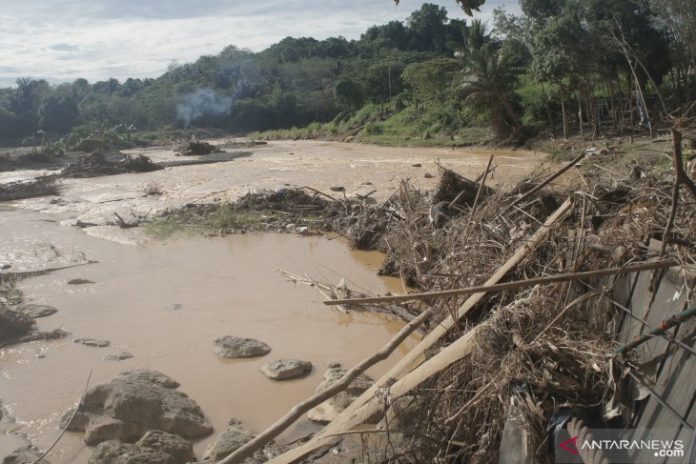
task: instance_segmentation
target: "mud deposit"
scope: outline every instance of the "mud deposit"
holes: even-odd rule
[[[379,348],[402,327],[402,323],[379,315],[359,313],[344,314],[320,304],[321,296],[312,288],[290,283],[276,271],[280,269],[334,282],[343,275],[357,286],[378,294],[386,291],[390,283],[374,276],[380,255],[351,253],[340,240],[271,234],[243,235],[217,239],[181,239],[168,242],[125,245],[85,235],[81,230],[59,225],[60,219],[20,210],[2,209],[0,215],[3,240],[0,244],[0,255],[16,269],[54,267],[87,258],[100,262],[24,280],[20,285],[28,302],[56,306],[59,313],[36,321],[40,330],[64,329],[72,334],[62,341],[25,343],[0,350],[0,397],[7,412],[17,420],[15,424],[3,423],[1,433],[25,433],[40,449],[50,445],[59,432],[57,425],[60,415],[80,399],[89,371],[93,370],[91,385],[106,382],[124,369],[151,368],[162,371],[182,383],[180,389],[199,403],[219,434],[231,417],[242,420],[250,430],[259,432],[292,406],[313,392],[329,362],[334,361],[350,366]],[[222,360],[214,355],[213,339],[225,335],[252,337],[270,344],[272,352],[265,357],[247,360]],[[265,362],[283,358],[296,358],[311,361],[316,368],[308,378],[280,383],[269,380],[258,370]],[[85,463],[91,451],[81,444],[81,434],[68,433],[49,457],[53,464]],[[76,337],[110,340],[110,347],[94,348],[72,342]],[[313,429],[307,421],[297,424],[280,441],[291,440]],[[377,375],[394,362],[416,340],[412,340],[388,361],[370,374]],[[0,441],[0,454],[17,444],[13,434]],[[103,358],[126,351],[135,356],[125,361],[108,361]],[[95,284],[67,285],[71,279],[89,279]],[[212,437],[196,444],[198,456]]]

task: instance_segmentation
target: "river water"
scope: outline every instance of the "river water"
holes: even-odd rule
[[[74,404],[81,394],[90,369],[92,373],[91,385],[106,382],[125,369],[146,368],[158,369],[182,383],[180,389],[199,403],[218,433],[232,417],[242,420],[247,428],[257,432],[269,425],[293,405],[313,393],[328,362],[339,362],[349,367],[378,349],[404,325],[390,317],[366,313],[342,313],[321,304],[322,297],[314,288],[292,283],[279,273],[280,269],[334,283],[344,276],[353,288],[376,294],[395,289],[396,283],[375,277],[381,257],[373,253],[351,253],[340,240],[279,234],[251,234],[212,239],[184,238],[161,243],[127,245],[87,236],[82,231],[45,220],[45,216],[18,210],[2,210],[2,227],[13,235],[1,244],[2,256],[14,258],[16,266],[36,259],[55,267],[86,258],[99,262],[24,280],[20,286],[30,303],[50,304],[60,309],[56,315],[37,320],[40,330],[64,329],[72,335],[59,341],[26,343],[0,350],[0,396],[7,411],[18,423],[4,426],[4,431],[23,432],[40,447],[48,447],[58,432],[57,425],[60,415]],[[226,335],[257,338],[269,344],[273,351],[264,358],[231,361],[218,359],[213,352],[215,338]],[[264,362],[284,358],[309,360],[316,366],[311,376],[297,381],[273,382],[258,371]],[[68,434],[50,456],[53,464],[85,463],[91,451],[80,445],[80,434]],[[72,342],[76,338],[108,339],[112,344],[106,348],[93,348]],[[313,426],[305,420],[280,438],[288,441],[312,430]],[[370,373],[378,375],[416,341],[412,338],[393,358]],[[103,360],[104,356],[129,351],[135,357],[123,362]],[[90,279],[95,284],[67,285],[69,279]],[[197,443],[199,453],[210,439]],[[5,448],[16,446],[15,440],[5,441]]]

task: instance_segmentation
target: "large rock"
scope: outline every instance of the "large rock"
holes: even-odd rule
[[[4,457],[1,464],[35,464],[42,454],[39,450],[32,446],[25,446],[20,448],[19,448],[10,454]],[[45,459],[41,459],[37,464],[51,464]]]
[[[0,343],[7,342],[21,337],[31,332],[34,327],[34,319],[27,314],[20,312],[4,308],[0,308]]]
[[[260,369],[263,374],[274,380],[284,380],[293,379],[306,376],[311,372],[313,367],[312,362],[292,359],[285,359],[271,362],[264,364]]]
[[[34,319],[40,318],[47,317],[54,314],[58,311],[55,307],[46,305],[36,304],[26,304],[19,307],[20,311],[28,315]]]
[[[160,430],[190,438],[196,438],[210,434],[213,430],[199,406],[185,394],[176,390],[178,383],[162,373],[146,370],[123,372],[109,383],[92,387],[85,396],[81,409],[72,417],[73,411],[69,411],[64,415],[63,423],[70,431],[85,431],[84,441],[89,445],[95,445],[108,440],[117,440],[131,444],[139,439],[149,430]]]
[[[310,420],[321,423],[327,423],[331,421],[373,384],[374,380],[365,375],[359,375],[347,388],[323,403],[309,411],[307,415]],[[321,393],[333,385],[346,374],[347,370],[339,366],[341,365],[332,364],[323,375],[323,381],[316,387],[316,393]]]
[[[254,438],[253,434],[242,427],[241,422],[233,419],[229,422],[229,427],[221,434],[217,438],[206,450],[203,456],[203,460],[208,461],[216,461],[224,457],[233,452]]]
[[[215,352],[217,356],[224,358],[246,358],[263,356],[269,353],[272,349],[266,344],[254,339],[229,336],[224,336],[215,340]]]

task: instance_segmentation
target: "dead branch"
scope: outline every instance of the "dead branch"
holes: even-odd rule
[[[31,277],[43,275],[62,270],[98,263],[98,261],[91,260],[84,262],[60,267],[50,268],[34,271],[8,272],[0,272],[0,279],[8,277],[18,279]]]
[[[554,276],[541,277],[496,284],[433,292],[415,293],[404,295],[336,300],[326,300],[322,303],[329,305],[356,304],[395,303],[412,300],[420,300],[460,295],[467,295],[479,293],[492,293],[525,287],[561,282],[568,282],[582,279],[602,277],[619,274],[661,269],[678,266],[678,262],[672,259],[659,261],[643,263],[621,267],[561,274]]]
[[[520,197],[513,201],[503,212],[503,213],[507,211],[514,206],[525,200],[538,191],[569,170],[573,167],[585,157],[585,153],[583,152],[571,161],[566,165],[556,172],[548,177],[538,185],[527,192]]]
[[[672,129],[673,153],[672,161],[675,173],[675,177],[672,190],[670,215],[664,230],[662,244],[660,252],[660,256],[664,256],[669,236],[673,229],[679,202],[679,188],[683,183],[696,199],[696,186],[686,172],[683,165],[682,142],[682,134],[675,129]]]

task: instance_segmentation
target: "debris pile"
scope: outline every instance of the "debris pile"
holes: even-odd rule
[[[17,200],[55,195],[58,195],[60,192],[57,180],[54,176],[47,176],[28,181],[22,181],[0,184],[0,202]]]
[[[180,144],[174,149],[178,156],[203,156],[218,152],[221,150],[214,145],[206,142],[199,141],[197,137],[193,136],[191,140]]]
[[[358,247],[383,250],[388,254],[383,272],[399,277],[420,293],[364,299],[331,297],[326,304],[348,306],[401,303],[424,312],[408,325],[430,321],[430,331],[416,347],[311,439],[272,461],[280,463],[310,455],[305,462],[349,462],[354,459],[376,462],[496,463],[511,452],[504,439],[520,430],[517,452],[521,462],[553,462],[555,431],[583,423],[600,428],[626,428],[640,415],[636,394],[647,384],[635,351],[636,342],[622,348],[616,335],[627,314],[615,300],[617,288],[641,269],[649,269],[656,289],[667,272],[676,275],[687,300],[693,303],[696,259],[696,189],[690,179],[656,166],[635,177],[632,165],[620,166],[614,160],[598,160],[574,168],[573,181],[554,186],[548,179],[533,179],[512,187],[495,191],[484,186],[490,164],[477,183],[447,172],[435,196],[417,191],[406,182],[385,202],[378,204],[355,200],[336,200],[340,214],[331,223]],[[665,335],[667,329],[687,322],[696,310],[690,309],[665,325],[632,320],[651,335],[638,341],[663,335],[675,348],[658,357],[672,355],[678,343],[691,345],[693,327]],[[405,399],[417,406],[417,424],[406,427],[396,419],[392,407]],[[363,442],[354,455],[343,454],[340,442],[357,433]],[[260,439],[224,460],[224,464],[238,462],[264,442]],[[274,437],[291,421],[284,418],[259,436]],[[384,443],[375,453],[365,457],[376,441]],[[683,161],[675,149],[675,166]]]
[[[73,163],[63,169],[61,176],[69,178],[82,178],[129,173],[149,172],[163,169],[163,167],[154,162],[148,157],[144,155],[135,156],[125,155],[118,153],[106,153],[97,151],[87,156],[81,158],[79,162]]]

